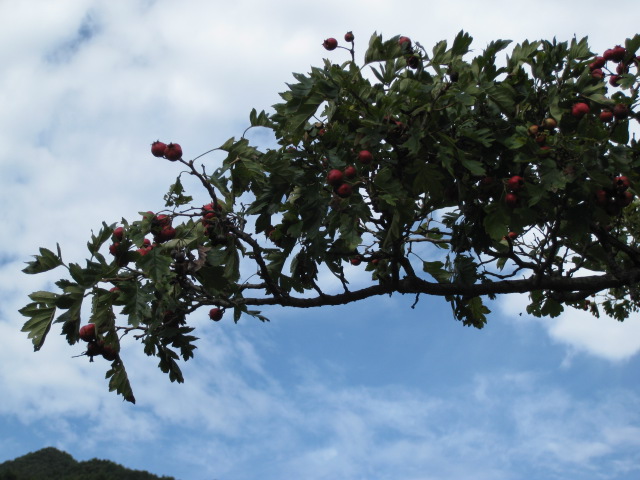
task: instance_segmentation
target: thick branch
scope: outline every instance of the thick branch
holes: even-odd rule
[[[396,292],[404,294],[423,294],[441,296],[459,295],[469,297],[473,297],[494,294],[525,293],[535,290],[551,290],[557,292],[594,292],[606,289],[622,287],[640,282],[640,267],[616,275],[608,274],[579,277],[539,277],[533,276],[529,278],[516,280],[508,280],[467,285],[451,283],[440,283],[428,282],[416,277],[406,277],[400,280],[396,288],[392,285],[375,285],[358,290],[332,295],[326,295],[310,298],[288,297],[272,298],[245,298],[237,302],[249,305],[277,305],[304,308],[346,304],[378,295],[389,294]]]

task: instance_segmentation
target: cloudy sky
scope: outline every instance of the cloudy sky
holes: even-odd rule
[[[233,2],[149,0],[2,0],[0,39],[0,125],[0,198],[2,202],[0,238],[0,462],[50,445],[64,450],[78,459],[101,458],[185,480],[368,479],[638,479],[640,475],[640,319],[637,315],[623,324],[571,310],[556,319],[532,319],[523,312],[524,300],[516,295],[494,302],[488,327],[479,332],[456,323],[443,299],[425,298],[412,310],[413,297],[377,298],[354,305],[309,311],[270,309],[268,325],[253,320],[210,322],[204,312],[191,318],[200,338],[195,360],[184,365],[185,385],[172,384],[134,344],[123,351],[138,402],[134,407],[107,391],[104,362],[90,363],[54,331],[38,354],[20,329],[24,319],[17,313],[33,290],[49,288],[56,275],[29,277],[19,272],[41,245],[53,249],[58,241],[67,260],[82,261],[91,229],[163,207],[162,197],[180,167],[151,157],[148,146],[156,139],[179,142],[190,159],[246,129],[250,108],[270,110],[294,72],[305,72],[328,56],[345,61],[346,51],[326,52],[320,43],[352,29],[360,56],[371,34],[406,35],[428,47],[465,29],[473,36],[476,51],[498,37],[516,41],[589,36],[593,51],[601,52],[637,33],[638,0],[618,0],[613,11],[594,1],[462,1],[448,2],[359,0],[322,2],[237,0]]]

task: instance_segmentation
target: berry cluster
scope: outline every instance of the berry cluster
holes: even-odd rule
[[[182,159],[182,149],[180,145],[176,143],[172,143],[166,144],[159,141],[154,141],[151,146],[151,153],[156,157],[165,158],[171,161],[176,161]]]

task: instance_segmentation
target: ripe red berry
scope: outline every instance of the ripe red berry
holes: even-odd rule
[[[579,118],[583,117],[585,114],[589,113],[590,109],[589,105],[583,102],[579,102],[575,104],[572,107],[571,113],[574,117]]]
[[[507,193],[505,196],[505,203],[510,207],[514,207],[517,205],[518,201],[518,196],[514,193]]]
[[[410,49],[412,45],[411,39],[410,38],[405,36],[401,36],[398,41],[398,45],[399,44],[401,48],[406,49]]]
[[[622,61],[626,55],[626,50],[623,46],[618,45],[611,49],[609,56],[609,59],[617,63]]]
[[[362,260],[360,256],[356,256],[350,259],[350,263],[355,266],[356,266],[360,265]]]
[[[331,51],[338,47],[338,41],[334,38],[328,38],[324,40],[323,45],[323,46],[326,50]]]
[[[345,183],[341,185],[336,189],[336,194],[342,198],[345,198],[349,197],[352,193],[352,189],[351,185]]]
[[[354,34],[350,31],[345,34],[344,38],[346,42],[353,42],[354,40]]]
[[[164,227],[172,225],[171,224],[171,219],[172,218],[167,215],[162,214],[155,216],[154,219],[153,218],[152,223],[160,227]]]
[[[596,79],[597,80],[602,80],[604,77],[604,73],[602,69],[593,69],[591,73],[592,78]]]
[[[166,226],[162,228],[162,230],[155,236],[155,240],[157,243],[161,243],[174,239],[177,231],[171,226]]]
[[[122,227],[117,227],[113,232],[113,237],[118,241],[122,241],[124,234],[124,228]]]
[[[417,69],[420,65],[420,61],[419,57],[415,55],[412,55],[408,57],[406,61],[408,66],[413,69]]]
[[[344,172],[344,176],[348,179],[352,179],[356,177],[357,173],[357,171],[355,167],[353,166],[349,166],[345,168]]]
[[[79,336],[83,341],[88,342],[95,340],[96,336],[96,329],[95,324],[89,323],[80,328],[79,332]]]
[[[337,169],[333,169],[329,171],[329,172],[326,180],[328,184],[335,187],[336,186],[340,185],[343,181],[343,179],[344,175],[342,171]]]
[[[517,238],[518,234],[516,232],[510,231],[507,236],[510,240],[513,240]]]
[[[625,192],[618,193],[616,197],[616,201],[619,205],[623,207],[627,206],[632,202],[634,198],[634,194],[628,191],[623,191]]]
[[[599,114],[599,118],[602,122],[607,123],[612,121],[614,117],[613,112],[609,110],[604,110]]]
[[[627,190],[631,185],[631,183],[628,177],[624,176],[619,176],[614,179],[613,184],[617,191],[619,192],[623,192]]]
[[[606,64],[606,60],[603,56],[599,56],[595,58],[593,62],[589,64],[589,67],[592,71],[597,69],[601,69]]]
[[[156,141],[152,143],[151,148],[151,152],[153,156],[158,157],[163,157],[165,153],[165,150],[167,146],[164,142]]]
[[[358,160],[363,164],[370,164],[373,160],[373,156],[371,152],[367,150],[363,150],[359,152],[358,156]]]
[[[164,155],[168,160],[172,161],[176,161],[182,158],[182,149],[180,145],[176,143],[170,143],[165,147]]]
[[[617,87],[620,79],[620,76],[618,75],[611,75],[609,79],[609,84],[614,87]]]
[[[623,104],[619,103],[621,104],[616,104],[613,109],[613,113],[614,117],[618,120],[623,120],[627,118],[629,114],[629,110],[627,105]]]
[[[607,191],[603,189],[601,189],[595,192],[596,203],[600,206],[604,207],[608,204],[609,200],[609,195]]]
[[[212,308],[209,313],[209,318],[214,321],[218,321],[222,319],[224,313],[222,309],[215,307],[217,308]]]
[[[116,256],[119,252],[120,243],[119,242],[115,242],[109,246],[109,253],[114,256]]]
[[[112,346],[108,345],[103,345],[101,351],[102,349],[101,354],[104,359],[110,361],[114,361],[117,357],[118,356],[117,352]]]
[[[507,182],[507,187],[511,192],[515,192],[523,188],[524,186],[524,181],[523,177],[519,176],[515,175],[517,176],[512,176]]]

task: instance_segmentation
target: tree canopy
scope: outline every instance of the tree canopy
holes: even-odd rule
[[[443,296],[451,305],[454,317],[466,325],[483,328],[490,312],[485,301],[507,293],[529,293],[528,314],[557,317],[567,305],[623,320],[639,307],[640,253],[640,214],[633,187],[640,181],[640,148],[630,133],[630,122],[637,119],[640,34],[598,55],[590,50],[587,40],[522,42],[498,57],[512,42],[498,39],[473,57],[471,36],[461,31],[450,44],[442,40],[430,51],[406,37],[371,36],[362,64],[356,63],[353,33],[347,33],[344,46],[332,38],[322,44],[332,57],[305,75],[297,72],[271,113],[251,111],[247,131],[192,160],[183,159],[180,144],[153,142],[151,153],[181,168],[164,199],[166,209],[104,226],[89,239],[87,263],[64,263],[60,250],[42,249],[23,271],[32,275],[62,266],[66,275],[56,283],[58,291],[35,291],[21,313],[28,318],[23,328],[39,351],[53,323],[59,323],[70,345],[86,340],[88,357],[102,356],[111,362],[109,388],[135,402],[120,353],[121,341],[140,341],[146,354],[155,356],[172,381],[184,381],[178,362],[193,357],[196,339],[188,315],[207,307],[212,321],[249,316],[266,321],[259,308],[272,305],[303,308],[352,303],[377,295],[410,294],[415,307],[422,295]],[[268,129],[275,138],[273,149],[250,144],[246,133],[253,128]],[[196,203],[180,179],[192,175],[203,187],[208,204]],[[200,160],[208,155],[222,155],[221,166],[213,171]],[[89,325],[81,325],[81,308],[84,301],[91,301]]]

